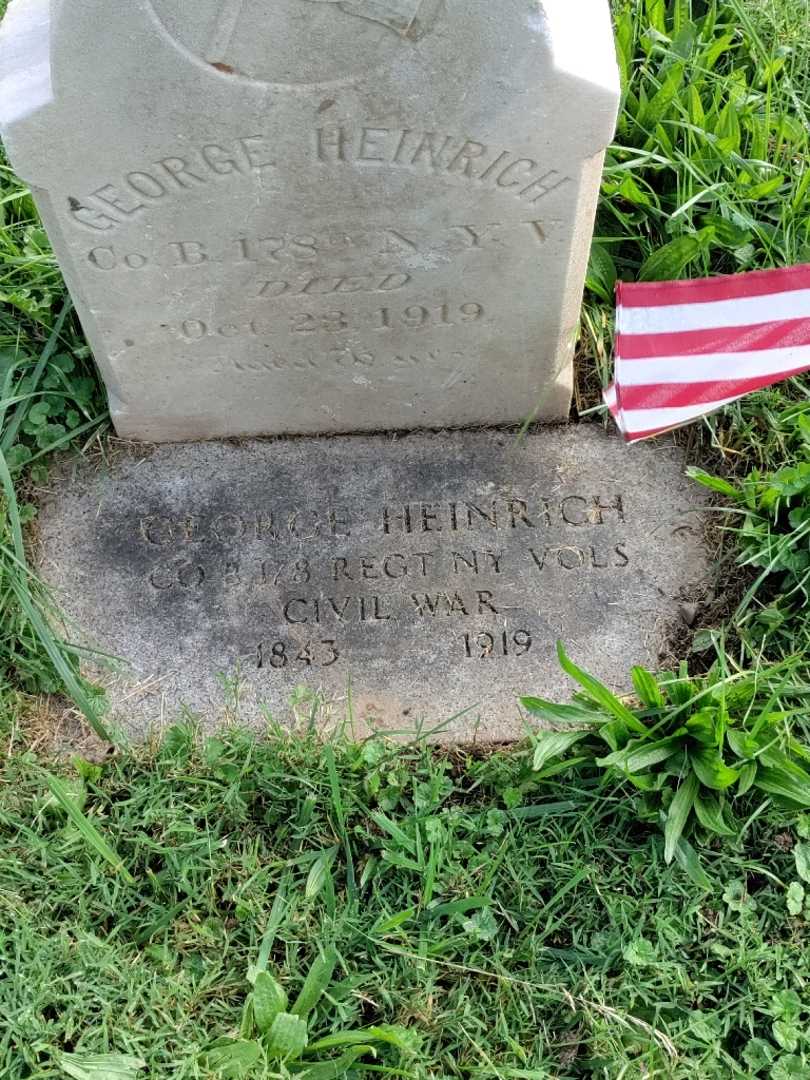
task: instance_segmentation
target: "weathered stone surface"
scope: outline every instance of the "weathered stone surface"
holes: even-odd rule
[[[607,0],[272,0],[126,0],[12,0],[0,34],[0,119],[13,166],[29,181],[107,386],[114,423],[121,435],[157,441],[255,434],[385,430],[565,418],[570,398],[571,358],[604,148],[612,136],[619,91]]]
[[[700,489],[684,478],[680,453],[669,444],[627,447],[593,427],[546,428],[519,441],[505,433],[468,433],[166,446],[122,457],[109,466],[67,462],[40,511],[41,571],[92,644],[127,660],[132,667],[105,677],[119,721],[135,732],[172,719],[183,702],[213,725],[239,686],[239,716],[260,725],[266,708],[281,722],[291,723],[290,697],[300,685],[311,691],[296,712],[307,717],[317,694],[319,723],[339,723],[350,714],[359,733],[374,725],[399,731],[449,722],[444,738],[499,740],[522,732],[516,695],[537,692],[566,701],[572,687],[555,660],[555,641],[560,637],[578,663],[620,688],[632,663],[654,663],[662,641],[706,569]]]

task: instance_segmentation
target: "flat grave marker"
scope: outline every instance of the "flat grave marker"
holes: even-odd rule
[[[557,664],[555,642],[560,638],[581,666],[621,688],[633,663],[655,664],[660,646],[678,619],[678,597],[695,593],[708,572],[700,489],[684,478],[681,455],[671,444],[640,446],[633,453],[594,427],[545,428],[520,440],[501,432],[182,445],[124,454],[108,468],[81,461],[65,465],[38,517],[42,571],[88,642],[130,662],[126,669],[95,672],[110,689],[114,717],[135,732],[174,718],[183,703],[213,725],[237,686],[240,718],[261,727],[268,715],[292,724],[290,702],[295,696],[299,721],[313,713],[323,727],[343,723],[350,713],[356,735],[374,728],[402,731],[449,722],[441,738],[493,742],[522,734],[517,696],[535,693],[567,700],[572,686]]]

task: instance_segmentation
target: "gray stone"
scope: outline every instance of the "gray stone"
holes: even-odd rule
[[[115,427],[123,436],[160,441],[257,434],[335,432],[492,424],[566,417],[570,400],[572,351],[605,145],[612,136],[619,92],[607,0],[164,0],[12,0],[0,34],[0,121],[14,168],[29,182],[107,386]]]
[[[627,447],[592,426],[542,429],[520,440],[506,433],[477,432],[166,446],[121,454],[109,462],[68,461],[52,482],[40,513],[41,571],[88,642],[129,662],[115,672],[89,667],[110,689],[114,715],[133,732],[175,719],[183,703],[212,726],[230,711],[258,726],[269,712],[281,723],[304,722],[314,708],[319,725],[351,721],[356,734],[377,726],[394,731],[445,724],[443,739],[497,741],[522,733],[517,695],[536,693],[566,701],[573,687],[555,660],[555,642],[561,638],[575,660],[614,687],[625,687],[632,663],[654,664],[670,630],[682,625],[678,604],[694,595],[706,572],[701,488],[684,478],[681,454],[668,442]]]

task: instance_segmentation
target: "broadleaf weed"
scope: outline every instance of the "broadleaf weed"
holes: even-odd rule
[[[568,771],[602,770],[605,783],[630,784],[638,817],[663,826],[666,863],[673,860],[680,840],[694,831],[722,837],[736,836],[742,824],[736,809],[737,801],[753,788],[778,805],[794,809],[810,808],[810,748],[793,734],[794,723],[810,709],[810,684],[797,683],[790,665],[725,675],[719,662],[707,675],[690,679],[683,673],[660,673],[657,677],[641,668],[634,669],[634,679],[642,705],[615,707],[616,698],[602,683],[573,664],[559,645],[562,666],[583,688],[576,694],[577,713],[560,714],[560,707],[536,697],[521,699],[526,711],[552,727],[533,733],[533,767],[542,778],[550,767],[559,772],[555,761],[574,746],[576,755]],[[560,718],[569,719],[563,729]]]

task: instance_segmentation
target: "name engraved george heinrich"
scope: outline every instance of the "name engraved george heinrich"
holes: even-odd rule
[[[528,576],[539,583],[550,574],[616,573],[630,566],[634,531],[626,519],[622,493],[482,500],[434,503],[416,502],[376,507],[287,508],[219,513],[182,512],[175,516],[149,515],[138,520],[138,537],[151,559],[144,583],[147,591],[181,595],[233,593],[248,602],[251,597],[271,596],[280,615],[281,636],[239,659],[263,667],[266,659],[271,667],[316,663],[313,634],[330,632],[327,666],[337,662],[345,650],[340,632],[351,625],[424,620],[433,624],[431,630],[457,642],[460,656],[480,659],[526,655],[532,647],[534,619],[524,615],[515,627],[514,580]],[[309,554],[310,547],[321,548],[324,542],[333,550]],[[352,541],[358,533],[363,537],[359,552]]]
[[[571,183],[573,179],[531,157],[523,157],[508,150],[492,148],[477,140],[436,132],[368,126],[355,129],[340,125],[317,127],[302,161],[309,164],[344,164],[358,167],[421,167],[426,173],[470,180],[506,192],[533,207],[555,190]],[[128,170],[115,182],[108,181],[80,197],[68,195],[68,208],[75,221],[97,231],[108,231],[134,216],[192,189],[228,177],[232,180],[254,173],[277,170],[279,163],[273,149],[277,141],[270,135],[253,134],[233,139],[226,145],[212,140],[190,150],[165,156],[147,165]]]

